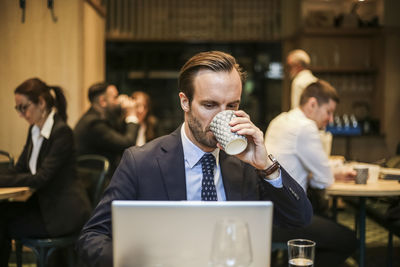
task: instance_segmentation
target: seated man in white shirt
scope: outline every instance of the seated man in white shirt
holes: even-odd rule
[[[289,111],[281,114],[271,121],[265,136],[265,144],[281,163],[285,165],[287,170],[306,191],[309,186],[313,188],[323,189],[331,185],[335,179],[340,180],[345,180],[354,178],[355,174],[354,170],[332,170],[330,166],[328,157],[324,149],[320,139],[319,130],[324,129],[329,122],[333,120],[333,115],[339,100],[336,90],[328,83],[322,80],[320,80],[309,85],[301,95],[300,106]]]
[[[333,114],[339,101],[338,93],[330,84],[322,80],[318,81],[309,85],[303,92],[300,99],[300,107],[281,114],[271,121],[265,136],[265,144],[292,176],[306,191],[309,186],[313,188],[324,189],[333,183],[335,179],[345,180],[354,178],[355,174],[353,170],[342,170],[335,172],[331,170],[328,157],[323,148],[319,133],[333,118]],[[308,238],[316,241],[321,251],[316,253],[316,266],[340,266],[345,260],[356,249],[356,240],[354,232],[333,222],[315,215],[312,224],[308,227],[295,231],[274,229],[274,241],[286,241],[293,238]]]

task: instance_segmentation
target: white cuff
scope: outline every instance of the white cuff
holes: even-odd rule
[[[128,123],[133,123],[138,124],[139,122],[138,118],[136,116],[132,115],[129,115],[131,116],[127,116],[125,119],[125,122]]]

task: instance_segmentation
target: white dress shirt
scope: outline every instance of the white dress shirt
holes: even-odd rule
[[[41,130],[40,129],[37,125],[34,125],[31,130],[31,135],[33,146],[29,161],[29,167],[32,174],[35,175],[37,171],[37,161],[39,154],[44,138],[48,139],[50,136],[52,128],[54,124],[54,118],[55,112],[53,109],[48,116]]]
[[[267,150],[275,156],[280,163],[297,182],[306,190],[308,183],[308,177],[310,173],[309,183],[311,187],[322,189],[332,184],[334,180],[328,157],[323,148],[317,125],[313,120],[307,118],[299,107],[288,112],[282,113],[271,121],[265,135],[265,143]]]
[[[200,159],[206,153],[190,141],[185,132],[185,122],[181,128],[181,136],[183,148],[185,164],[185,172],[187,200],[201,200],[201,191],[203,174]],[[214,181],[216,188],[218,201],[226,201],[226,196],[224,188],[219,160],[219,155],[220,149],[216,148],[212,153],[216,159],[216,163],[214,167]],[[281,173],[278,178],[271,180],[265,180],[270,183],[275,187],[280,188],[283,186],[282,184]]]
[[[181,128],[181,136],[183,148],[185,163],[186,188],[187,196],[187,200],[201,200],[201,196],[202,180],[203,176],[201,163],[200,161],[201,157],[206,153],[203,151],[189,140],[184,130],[185,125],[183,124]],[[216,160],[216,163],[214,169],[214,181],[216,188],[218,201],[225,201],[226,197],[224,189],[223,182],[221,178],[221,171],[219,161],[219,147],[212,152]]]
[[[314,76],[310,70],[305,69],[305,70],[300,71],[295,77],[292,82],[291,87],[291,109],[295,108],[299,106],[300,98],[303,91],[306,87],[312,83],[317,81],[318,79]]]
[[[139,127],[138,134],[136,140],[136,144],[134,145],[138,146],[141,146],[145,144],[146,142],[146,124],[140,124],[140,129]]]

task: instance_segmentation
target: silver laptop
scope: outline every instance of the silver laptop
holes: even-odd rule
[[[242,202],[218,202],[164,201],[113,201],[112,208],[113,252],[114,267],[184,267],[203,267],[210,266],[210,261],[214,230],[217,222],[228,219],[247,223],[249,231],[252,255],[252,267],[269,267],[270,263],[273,204],[268,201]]]

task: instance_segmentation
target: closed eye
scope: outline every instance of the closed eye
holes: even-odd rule
[[[211,109],[217,106],[217,103],[212,101],[205,101],[207,102],[203,102],[202,104],[205,108],[210,109]]]
[[[227,105],[227,109],[238,110],[239,106],[239,102],[233,102],[235,103],[231,103]]]

